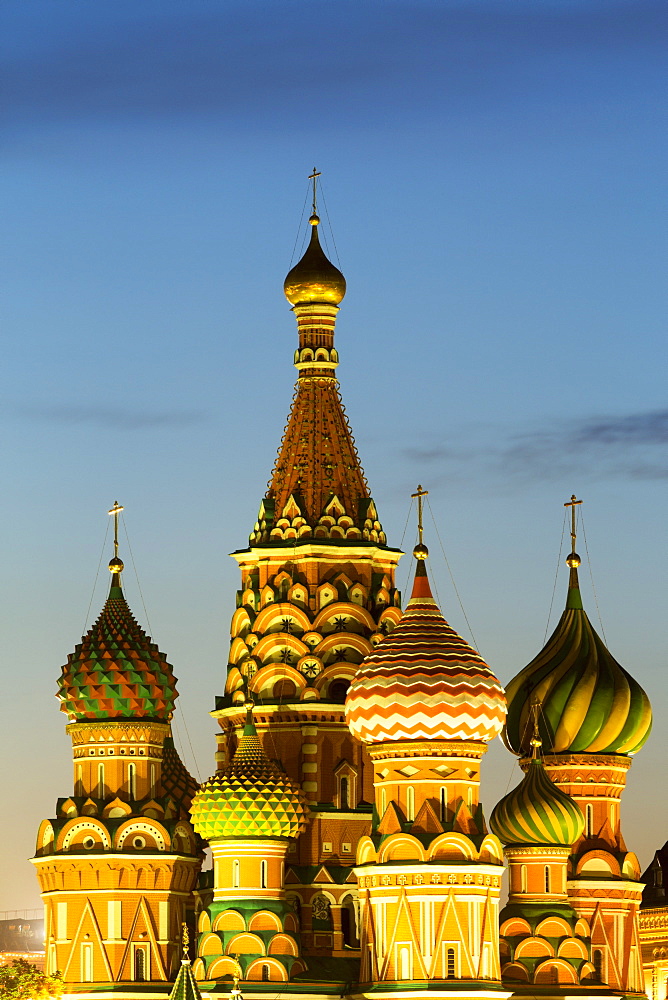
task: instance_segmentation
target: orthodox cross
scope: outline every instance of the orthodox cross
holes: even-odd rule
[[[576,506],[582,504],[583,500],[578,500],[573,493],[569,502],[564,503],[564,507],[571,507],[571,530],[572,552],[575,553],[576,531]]]
[[[316,192],[317,178],[321,176],[321,172],[318,172],[314,166],[313,172],[308,179],[313,181],[313,186],[312,211],[313,216],[317,214]]]
[[[417,492],[411,495],[412,499],[417,498],[418,504],[418,523],[419,545],[423,545],[423,528],[422,517],[423,509],[422,498],[428,495],[428,491],[424,490],[419,483],[417,487]]]
[[[108,514],[114,517],[114,558],[118,560],[118,517],[120,512],[124,510],[124,507],[118,504],[118,501],[115,501],[114,505],[108,512]]]
[[[538,757],[540,748],[542,745],[539,732],[539,717],[541,706],[541,702],[537,699],[532,702],[530,708],[531,718],[533,726],[533,732],[530,744],[532,748],[532,758],[535,759]]]

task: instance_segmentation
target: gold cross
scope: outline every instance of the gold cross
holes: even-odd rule
[[[572,552],[575,553],[576,531],[576,506],[582,504],[583,500],[578,500],[573,493],[569,502],[564,503],[565,507],[571,507],[572,518],[571,521],[571,530]]]
[[[114,506],[107,512],[114,517],[114,558],[118,559],[118,517],[120,512],[124,510],[124,507],[118,504],[118,501],[115,501]]]
[[[417,487],[417,492],[411,495],[411,498],[417,498],[418,504],[418,523],[419,545],[421,546],[423,542],[423,528],[422,517],[423,509],[422,498],[428,495],[428,491],[424,490],[419,483]]]
[[[317,178],[322,175],[320,171],[319,173],[314,165],[312,174],[310,175],[308,179],[313,181],[312,215],[316,215],[317,213],[316,192]]]

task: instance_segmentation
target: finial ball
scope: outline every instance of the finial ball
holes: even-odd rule
[[[117,574],[122,572],[124,568],[124,563],[119,557],[115,557],[110,560],[109,565],[109,569],[112,574]]]
[[[577,553],[573,552],[574,553],[570,553],[566,559],[566,564],[571,568],[575,568],[579,567],[581,563],[581,559]]]
[[[319,224],[320,220],[319,216],[315,213],[310,216],[309,220],[309,224],[312,226],[316,226]]]
[[[427,546],[421,543],[415,546],[413,553],[414,557],[418,560],[425,560],[429,554]]]

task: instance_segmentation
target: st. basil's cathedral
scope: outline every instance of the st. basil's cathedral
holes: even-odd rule
[[[389,545],[362,469],[338,388],[335,321],[347,284],[320,246],[314,190],[310,243],[283,286],[298,325],[296,389],[275,465],[247,545],[232,554],[241,571],[225,685],[212,713],[219,725],[216,773],[200,786],[189,774],[174,745],[170,723],[177,694],[173,667],[132,615],[123,593],[117,529],[120,505],[112,507],[116,528],[109,599],[60,672],[58,695],[73,747],[73,786],[39,828],[34,862],[44,902],[47,972],[62,971],[66,998],[199,998],[209,996],[293,998],[455,996],[464,1000],[525,997],[633,997],[665,1000],[668,971],[668,910],[663,883],[668,851],[659,852],[644,876],[621,834],[620,801],[632,759],[650,735],[651,709],[646,693],[605,647],[583,609],[579,585],[574,496],[566,607],[546,647],[503,688],[483,658],[446,621],[431,592],[421,518],[423,490],[418,486],[419,534],[411,596],[403,609],[394,576],[402,551]],[[485,817],[479,797],[480,767],[489,742],[499,735],[519,762],[518,784]],[[501,880],[508,864],[508,900],[500,910]],[[209,846],[213,868],[200,871]]]

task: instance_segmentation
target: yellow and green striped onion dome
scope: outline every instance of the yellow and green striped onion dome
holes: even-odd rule
[[[171,665],[136,621],[124,597],[118,573],[114,573],[108,598],[98,619],[76,648],[61,671],[58,694],[62,709],[73,722],[92,719],[143,718],[162,720],[171,720],[177,695],[176,682]]]
[[[508,715],[503,735],[504,742],[512,752],[522,755],[530,754],[531,726],[531,704],[536,701],[541,703],[540,733],[545,753],[635,754],[644,745],[651,731],[652,715],[649,700],[643,689],[614,658],[592,626],[583,609],[576,568],[572,567],[566,608],[546,647],[507,685]]]
[[[263,749],[252,721],[248,720],[232,761],[223,769],[217,772],[202,785],[193,800],[191,808],[191,821],[197,832],[206,840],[255,837],[272,838],[296,838],[305,828],[309,809],[307,800],[301,789],[296,785],[268,759]]]
[[[423,558],[419,558],[412,595],[402,617],[392,632],[362,662],[350,686],[345,705],[346,721],[353,735],[367,744],[391,741],[453,740],[489,741],[499,734],[504,723],[506,704],[503,688],[482,658],[444,619],[432,596]]]
[[[584,817],[577,803],[552,782],[538,757],[530,761],[527,772],[520,784],[501,800],[494,809],[489,820],[491,831],[506,845],[515,844],[563,846],[571,846],[581,835],[584,829]]]

